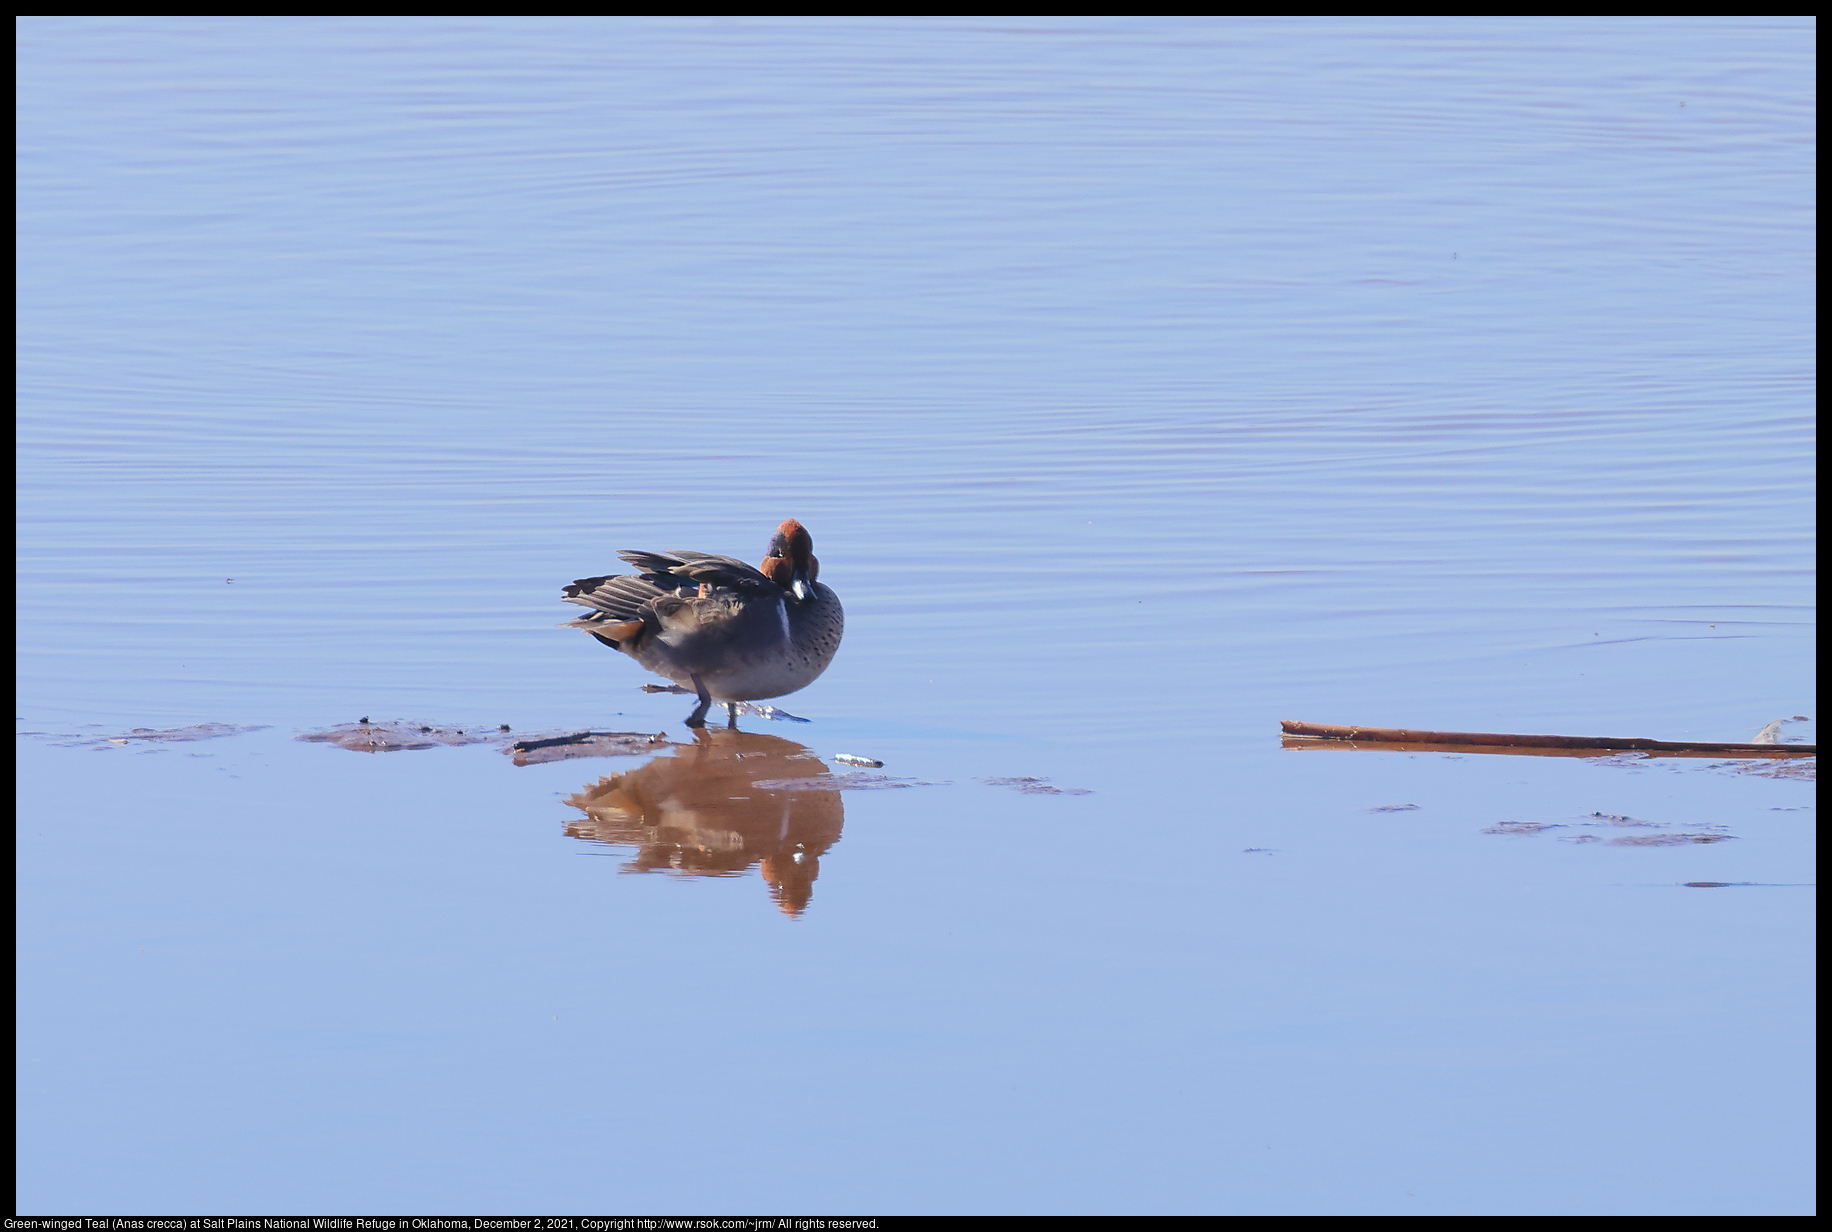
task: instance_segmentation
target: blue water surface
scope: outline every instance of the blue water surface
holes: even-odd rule
[[[23,1213],[1025,1213],[1794,1215],[1811,1212],[1811,781],[1796,764],[1282,750],[1277,721],[1734,741],[1813,709],[1814,23],[1809,19],[770,19],[26,17],[19,32],[19,1210]],[[638,668],[565,629],[560,584],[617,568],[617,549],[686,547],[756,558],[787,516],[805,521],[848,622],[835,665],[782,706],[811,723],[742,721],[823,757],[856,752],[923,786],[840,793],[844,827],[797,906],[760,861],[695,876],[694,858],[764,841],[718,799],[677,800],[675,865],[635,876],[636,844],[579,804],[604,779],[686,756],[683,698],[641,694]],[[486,731],[667,730],[661,755],[518,765],[492,744],[365,756],[293,736],[366,717]],[[130,735],[209,722],[264,730],[175,744]]]

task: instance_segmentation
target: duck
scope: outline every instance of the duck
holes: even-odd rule
[[[562,588],[562,601],[592,608],[591,613],[563,626],[584,630],[603,645],[626,654],[648,670],[697,695],[700,701],[685,725],[700,729],[713,702],[725,703],[731,727],[736,725],[737,703],[784,696],[806,687],[823,673],[839,648],[844,626],[843,610],[835,591],[818,580],[819,566],[808,530],[793,517],[778,525],[759,568],[733,557],[694,551],[620,551],[617,556],[639,572],[578,579]]]

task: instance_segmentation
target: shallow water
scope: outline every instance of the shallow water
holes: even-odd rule
[[[1811,782],[1717,762],[1284,751],[1276,720],[1734,741],[1813,707],[1811,22],[589,22],[31,18],[20,27],[19,707],[21,739],[21,1212],[269,1210],[1805,1214],[1809,1199]],[[833,668],[782,705],[809,724],[741,719],[770,775],[687,740],[685,703],[561,622],[560,583],[616,568],[616,549],[689,547],[755,558],[782,517],[802,518],[849,619]],[[492,743],[370,755],[293,738],[364,717],[491,734]],[[669,734],[664,752],[515,764],[513,739],[581,729]],[[729,799],[820,766],[908,784]],[[188,743],[106,738],[206,721],[266,729]],[[1619,846],[1633,834],[1723,840]]]

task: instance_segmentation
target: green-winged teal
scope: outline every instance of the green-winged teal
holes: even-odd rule
[[[734,722],[737,702],[780,697],[814,682],[831,661],[843,634],[843,610],[834,590],[817,581],[818,567],[809,533],[796,519],[781,522],[760,569],[732,557],[691,551],[617,553],[639,573],[580,579],[563,588],[564,601],[595,609],[591,614],[567,624],[626,654],[646,668],[699,695],[699,703],[686,725],[700,728],[712,701],[724,701]]]

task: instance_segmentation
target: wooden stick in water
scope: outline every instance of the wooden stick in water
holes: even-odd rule
[[[1281,728],[1287,737],[1337,741],[1524,748],[1575,749],[1661,752],[1688,752],[1729,755],[1777,757],[1816,756],[1816,745],[1798,744],[1682,741],[1658,741],[1653,739],[1462,732],[1366,727],[1281,720]]]

